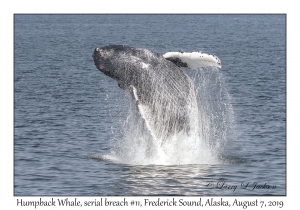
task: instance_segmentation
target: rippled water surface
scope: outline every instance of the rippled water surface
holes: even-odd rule
[[[286,187],[286,17],[282,15],[14,15],[14,191],[15,195],[153,195],[286,195]],[[200,159],[188,165],[178,161],[172,164],[157,160],[155,162],[131,161],[132,155],[139,160],[139,154],[146,148],[134,138],[124,140],[124,132],[138,134],[128,130],[136,126],[130,120],[132,100],[118,86],[116,81],[106,76],[96,69],[92,57],[93,49],[110,44],[123,44],[152,50],[161,53],[180,50],[190,52],[199,50],[217,55],[222,60],[222,69],[201,69],[196,72],[185,71],[193,80],[200,91],[201,111],[206,114],[202,121],[204,134],[210,141],[208,149],[201,152]],[[184,158],[189,153],[174,154],[174,158]],[[213,157],[206,154],[207,150],[212,151]],[[205,133],[207,124],[209,132]]]

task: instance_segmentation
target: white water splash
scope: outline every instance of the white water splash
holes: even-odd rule
[[[156,138],[149,131],[149,127],[140,114],[134,99],[131,94],[127,93],[128,115],[126,120],[122,128],[122,138],[116,139],[115,146],[112,150],[110,155],[106,157],[118,163],[142,165],[150,164],[167,165],[198,164],[217,164],[221,163],[218,157],[224,150],[229,140],[234,134],[234,127],[235,123],[233,110],[230,101],[230,97],[222,73],[216,68],[211,67],[191,72],[187,72],[194,83],[194,88],[190,95],[190,100],[188,105],[189,121],[190,130],[189,134],[182,132],[176,133],[166,139]],[[156,107],[159,112],[161,107]]]

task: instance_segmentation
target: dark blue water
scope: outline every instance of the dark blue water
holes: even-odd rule
[[[14,15],[14,195],[21,195],[200,195],[286,195],[286,17],[282,15]],[[124,44],[141,48],[146,48],[160,53],[181,50],[190,52],[198,50],[215,54],[222,60],[222,69],[214,73],[207,73],[207,69],[192,73],[197,79],[209,74],[202,88],[208,90],[221,84],[227,95],[225,106],[230,105],[234,123],[228,126],[229,136],[222,152],[218,156],[218,163],[212,163],[204,159],[202,164],[175,164],[171,165],[151,164],[138,165],[129,163],[118,163],[105,157],[111,156],[113,150],[123,138],[122,126],[128,117],[128,107],[124,105],[128,99],[115,81],[96,69],[92,58],[93,48],[105,46],[109,44]],[[210,94],[207,106],[222,105],[222,100],[218,95]],[[259,185],[277,186],[271,189],[253,189],[255,181]],[[222,185],[237,185],[237,190],[219,189]],[[216,124],[215,135],[228,127]],[[206,112],[220,115],[226,109],[222,108]],[[214,81],[212,75],[217,75],[219,79]]]

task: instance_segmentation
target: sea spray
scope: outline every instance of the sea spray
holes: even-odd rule
[[[231,103],[231,99],[227,89],[224,77],[219,69],[210,67],[194,71],[187,71],[192,83],[191,91],[189,95],[187,107],[189,116],[188,129],[189,132],[179,131],[170,136],[158,138],[152,135],[143,118],[142,119],[133,96],[129,91],[125,92],[126,105],[122,107],[128,107],[127,117],[123,124],[121,134],[115,141],[115,145],[111,153],[121,162],[127,164],[136,164],[140,165],[149,164],[174,165],[183,164],[216,164],[221,163],[218,157],[222,154],[228,143],[229,139],[233,137],[234,119],[234,115]],[[162,113],[160,114],[166,116],[167,112],[163,113],[162,108],[157,105],[155,110]],[[153,94],[163,94],[163,92]],[[172,97],[167,95],[164,97]]]
[[[219,156],[226,150],[227,146],[230,146],[230,142],[236,138],[236,125],[234,113],[232,104],[232,100],[228,90],[225,78],[221,70],[214,68],[211,67],[207,68],[203,68],[197,71],[185,71],[192,79],[195,85],[198,105],[200,125],[199,130],[201,138],[210,148],[214,152],[215,156]]]

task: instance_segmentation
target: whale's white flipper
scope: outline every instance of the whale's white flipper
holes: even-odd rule
[[[164,54],[163,53],[163,57],[179,66],[180,67],[185,67],[191,69],[197,69],[203,67],[213,66],[216,67],[221,68],[221,61],[217,56],[210,54],[203,53],[199,51],[200,52],[190,52],[192,53],[186,52],[168,52]]]

